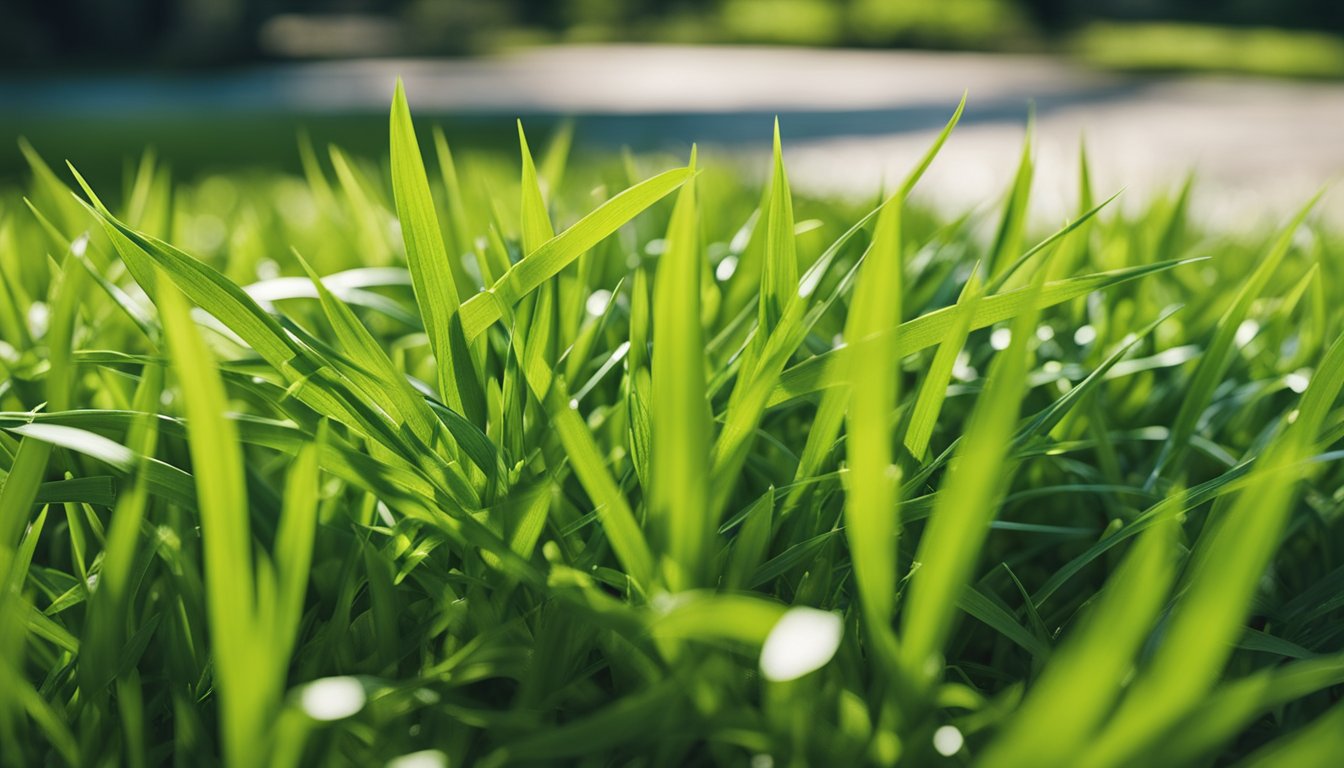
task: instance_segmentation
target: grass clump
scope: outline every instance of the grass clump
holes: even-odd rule
[[[1198,765],[1233,760],[1325,766],[1340,750],[1344,656],[1339,471],[1344,350],[1335,271],[1341,244],[1302,215],[1278,233],[1232,238],[1199,232],[1183,193],[1128,216],[1096,203],[1083,160],[1077,218],[1031,245],[1029,150],[999,216],[948,219],[906,204],[961,112],[904,181],[867,208],[792,194],[777,131],[770,183],[758,190],[692,153],[685,167],[636,158],[569,167],[565,130],[535,160],[521,131],[521,169],[487,154],[455,157],[442,134],[418,131],[398,88],[386,164],[300,143],[306,178],[237,173],[177,186],[149,155],[114,198],[72,173],[73,187],[31,150],[32,182],[0,207],[0,761],[10,764],[265,765],[762,764]]]

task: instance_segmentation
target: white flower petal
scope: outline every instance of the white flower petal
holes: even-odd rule
[[[407,754],[394,758],[386,764],[386,768],[448,768],[448,759],[446,754],[439,750],[431,749]]]
[[[366,695],[363,685],[356,678],[346,676],[325,678],[310,683],[303,687],[300,699],[301,707],[308,716],[318,721],[332,721],[349,717],[359,712],[366,704]]]
[[[949,725],[945,725],[938,728],[933,735],[933,744],[936,751],[942,756],[951,756],[960,751],[964,743],[964,737],[957,727]]]
[[[767,679],[779,682],[797,679],[824,666],[836,654],[843,632],[843,626],[840,615],[807,607],[796,607],[790,609],[773,627],[762,648],[760,663],[762,673]]]

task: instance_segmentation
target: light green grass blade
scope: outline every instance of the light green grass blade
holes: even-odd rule
[[[656,637],[691,640],[704,642],[729,641],[759,650],[774,626],[787,610],[784,604],[747,595],[690,592],[680,595],[671,609],[652,618],[649,631]]]
[[[607,201],[568,229],[550,240],[516,264],[486,292],[474,296],[462,305],[463,327],[467,340],[474,339],[501,317],[504,307],[511,307],[584,253],[623,226],[644,210],[673,191],[690,178],[692,172],[684,168],[665,172],[632,187]]]
[[[124,617],[130,596],[131,576],[140,543],[141,527],[148,501],[149,485],[143,462],[128,493],[124,492],[116,504],[101,559],[97,589],[89,600],[89,618],[81,637],[82,650],[79,660],[80,687],[85,696],[96,696],[101,688],[109,683],[118,666],[118,656],[125,642]],[[138,410],[152,408],[162,395],[162,369],[157,366],[146,366],[134,400]],[[140,422],[139,434],[134,436],[135,450],[140,456],[153,455],[158,435],[158,420],[144,417]]]
[[[521,121],[517,121],[521,156],[522,169],[521,192],[521,239],[524,253],[531,254],[555,236],[546,205],[542,188],[526,138]]]
[[[921,460],[926,454],[931,436],[946,397],[947,389],[957,358],[966,342],[980,297],[978,269],[974,269],[956,304],[957,312],[949,334],[941,341],[920,387],[910,418],[904,440],[905,447],[913,457]]]
[[[1109,578],[1097,604],[1046,665],[1044,671],[1006,727],[979,759],[987,767],[1024,765],[1067,766],[1100,725],[1119,694],[1135,657],[1160,609],[1164,606],[1175,572],[1175,521],[1169,519],[1143,533],[1117,572]]]
[[[46,407],[52,410],[63,410],[69,407],[76,376],[72,361],[74,338],[79,319],[77,314],[87,281],[87,273],[74,255],[78,252],[82,255],[88,238],[80,238],[73,243],[59,275],[58,283],[52,288],[50,324],[46,338],[46,353],[48,364],[45,389]],[[51,451],[50,445],[38,439],[23,439],[19,446],[0,489],[0,584],[7,573],[24,527],[29,521],[32,507],[46,470]]]
[[[363,389],[365,394],[375,402],[384,404],[389,413],[405,422],[419,439],[429,446],[437,446],[439,439],[437,421],[425,399],[412,388],[404,374],[398,372],[386,352],[349,307],[332,293],[304,259],[295,251],[295,257],[308,275],[317,293],[323,312],[335,333],[343,351],[379,385]]]
[[[849,377],[850,402],[846,419],[846,453],[850,469],[844,516],[855,581],[868,631],[876,638],[888,635],[895,600],[897,536],[900,525],[899,497],[900,475],[892,454],[891,414],[899,398],[897,374],[899,361],[890,331],[900,324],[903,268],[901,222],[902,199],[898,196],[878,217],[872,246],[857,278],[845,335],[853,354]]]
[[[1344,704],[1337,704],[1306,727],[1266,745],[1237,765],[1246,768],[1272,768],[1276,766],[1291,766],[1303,768],[1329,768],[1338,762],[1340,755],[1344,753]]]
[[[276,318],[267,313],[241,288],[211,267],[168,244],[133,230],[114,218],[100,206],[97,212],[110,237],[120,243],[119,251],[125,259],[134,251],[138,260],[147,257],[191,300],[231,330],[287,380],[295,397],[319,412],[351,427],[371,433],[392,444],[396,442],[387,423],[356,398],[347,398],[340,392],[341,382],[323,376],[322,363],[289,336]],[[157,278],[151,273],[147,290]],[[85,190],[93,197],[86,184]]]
[[[449,264],[455,268],[462,267],[462,274],[454,273],[462,288],[470,284],[466,281],[465,267],[461,263],[467,254],[477,255],[472,239],[473,235],[467,211],[467,204],[454,158],[442,130],[436,126],[432,132],[436,156],[446,195],[446,218],[444,222],[447,233],[446,244],[450,250]],[[506,259],[501,269],[487,258],[478,258],[478,265],[486,285],[491,284],[507,267]],[[482,251],[480,256],[485,256],[489,251]],[[499,268],[498,274],[493,270]]]
[[[450,407],[478,423],[484,419],[484,402],[459,324],[460,299],[435,209],[402,82],[398,81],[394,95],[390,123],[392,174],[394,196],[417,302],[436,362],[436,374],[439,393]]]
[[[303,615],[318,520],[319,491],[319,457],[326,438],[325,422],[313,442],[305,444],[299,451],[287,475],[283,499],[284,505],[275,539],[274,556],[276,569],[275,604],[272,642],[268,652],[273,664],[275,679],[282,685],[286,678]]]
[[[798,281],[798,264],[792,196],[784,166],[778,119],[775,119],[771,185],[764,212],[765,234],[758,320],[758,340],[764,340],[782,318],[786,306],[795,292]]]
[[[1025,308],[1014,319],[1010,344],[992,363],[985,388],[981,391],[943,481],[915,556],[920,567],[912,574],[907,605],[901,617],[901,661],[907,675],[919,685],[929,686],[942,670],[942,651],[952,628],[956,605],[971,576],[991,522],[1015,469],[1007,450],[1021,406],[1029,362],[1029,343],[1034,337],[1045,270],[1040,267],[1021,299]],[[912,692],[917,698],[925,692]]]
[[[651,402],[650,516],[663,531],[667,558],[663,567],[670,589],[679,590],[706,584],[706,563],[716,522],[709,508],[710,415],[705,388],[707,380],[701,319],[701,277],[703,262],[700,247],[694,178],[681,187],[666,235],[667,248],[661,256],[655,280]],[[695,169],[695,153],[693,149],[689,168]]]
[[[824,392],[794,475],[795,482],[817,475],[826,456],[830,453],[841,428],[848,405],[848,395],[839,387],[831,387]],[[920,161],[905,178],[898,195],[892,197],[903,199],[908,196],[927,170],[959,121],[966,105],[966,93],[962,98],[950,119]],[[784,507],[786,513],[799,503],[808,486],[796,484],[787,497]]]
[[[553,429],[567,452],[570,465],[594,503],[613,550],[638,590],[649,590],[655,570],[651,551],[628,503],[608,471],[605,461],[590,431],[571,402],[563,380],[556,379],[548,392],[546,404]]]
[[[236,428],[224,415],[229,404],[213,358],[203,342],[179,292],[164,285],[157,298],[178,382],[182,388],[201,519],[205,580],[215,684],[221,710],[221,740],[226,762],[232,765],[248,765],[260,760],[272,703],[266,700],[266,675],[259,675],[256,665],[263,653],[256,635],[256,590],[246,488]]]
[[[1026,224],[1034,167],[1032,155],[1033,125],[1029,122],[1018,165],[995,237],[989,253],[988,266],[989,273],[996,281],[1009,265],[1008,260],[1021,251]]]
[[[1231,740],[1264,713],[1284,706],[1324,688],[1344,683],[1344,656],[1337,654],[1329,657],[1291,662],[1282,666],[1266,669],[1222,685],[1186,718],[1173,725],[1155,753],[1176,764],[1189,763],[1216,752],[1219,747]]]
[[[574,121],[566,118],[553,131],[542,157],[540,172],[540,176],[549,190],[556,191],[562,187],[574,136]]]
[[[386,264],[391,257],[391,245],[386,233],[386,221],[383,207],[378,201],[366,175],[357,168],[357,163],[336,146],[330,146],[328,154],[343,196],[342,215],[348,217],[354,238],[366,264]]]

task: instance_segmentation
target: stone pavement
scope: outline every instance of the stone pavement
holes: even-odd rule
[[[1197,173],[1199,212],[1234,227],[1262,216],[1281,217],[1344,172],[1344,84],[1287,82],[1227,77],[1138,78],[1089,72],[1054,58],[922,52],[828,51],[773,48],[652,46],[584,46],[534,49],[496,57],[462,60],[367,60],[278,65],[222,73],[144,77],[120,75],[49,79],[0,74],[0,115],[37,113],[92,118],[111,109],[153,114],[206,114],[235,111],[311,114],[381,113],[386,110],[395,76],[403,76],[417,114],[498,115],[577,115],[583,142],[678,149],[696,140],[716,154],[739,156],[760,170],[773,116],[779,115],[791,174],[797,187],[869,195],[884,178],[899,178],[933,138],[965,90],[970,96],[962,123],[920,188],[923,195],[959,207],[990,202],[1013,174],[1030,104],[1036,109],[1037,213],[1055,218],[1072,208],[1079,140],[1086,136],[1099,194],[1125,187],[1130,205],[1154,189],[1172,188],[1193,168]],[[1344,193],[1335,193],[1322,204],[1327,216],[1344,222]]]

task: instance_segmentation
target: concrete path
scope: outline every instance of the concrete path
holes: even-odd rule
[[[1053,217],[1071,209],[1079,138],[1086,136],[1100,193],[1126,186],[1132,204],[1154,189],[1174,187],[1189,169],[1197,170],[1201,213],[1233,226],[1264,216],[1280,217],[1344,172],[1344,85],[1227,78],[1139,78],[1091,73],[1049,58],[912,52],[819,51],[770,48],[599,46],[540,49],[482,60],[388,60],[299,64],[206,75],[145,77],[117,76],[54,80],[0,75],[0,116],[46,114],[92,119],[114,110],[163,115],[275,112],[305,114],[383,113],[397,75],[404,77],[416,114],[498,115],[578,115],[584,142],[679,148],[695,141],[762,166],[773,115],[779,115],[795,186],[869,195],[884,177],[900,177],[934,137],[964,90],[970,99],[961,125],[921,188],[931,198],[960,207],[988,202],[1006,185],[1016,162],[1030,103],[1036,106],[1039,214]],[[1333,194],[1322,207],[1330,218],[1344,222],[1344,194]]]

